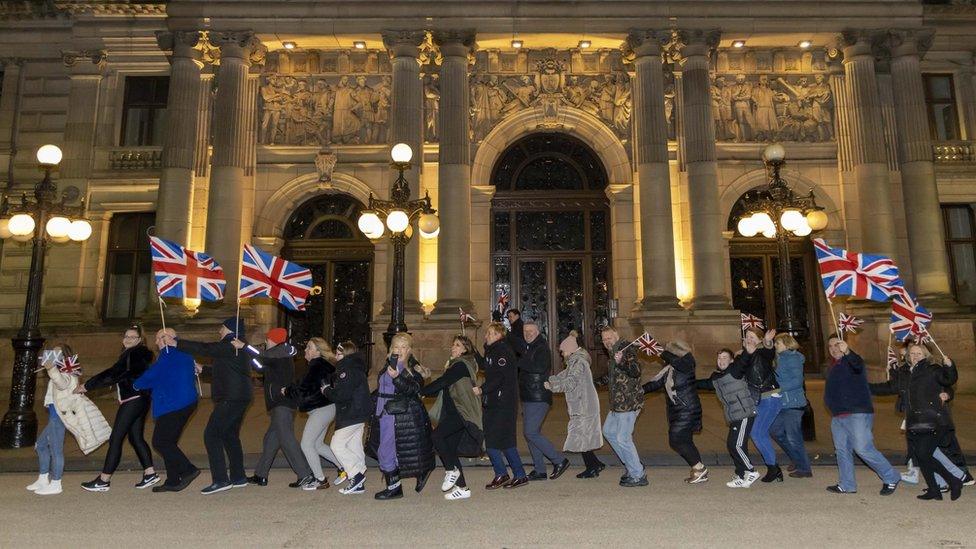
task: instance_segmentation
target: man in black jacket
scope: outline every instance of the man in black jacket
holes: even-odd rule
[[[519,310],[513,308],[506,311],[506,317],[509,322],[510,328],[505,338],[512,350],[515,352],[516,358],[520,357],[525,350],[527,344],[524,332],[524,324]]]
[[[298,480],[289,486],[310,490],[316,490],[320,483],[314,476],[294,433],[295,401],[285,394],[285,390],[294,380],[294,357],[297,353],[294,347],[287,342],[288,334],[284,328],[273,328],[266,335],[266,346],[263,352],[237,339],[231,342],[235,348],[254,357],[252,363],[255,369],[263,374],[263,389],[266,408],[272,419],[264,436],[262,454],[256,466],[254,475],[247,479],[249,483],[266,487],[270,469],[279,450],[283,451]]]
[[[244,335],[243,319],[229,318],[222,323],[218,332],[221,339],[217,342],[205,343],[179,339],[176,346],[179,350],[198,357],[213,358],[213,365],[202,370],[212,375],[211,397],[214,407],[204,432],[204,438],[213,482],[200,492],[205,495],[247,485],[240,434],[241,424],[252,397],[252,387],[248,363],[251,359],[248,353],[238,352],[230,342]],[[228,478],[228,461],[231,474]]]
[[[541,432],[541,426],[552,404],[552,394],[544,385],[551,373],[551,354],[548,342],[540,333],[539,326],[533,321],[524,324],[523,330],[526,344],[518,361],[518,375],[520,399],[523,413],[523,432],[532,456],[534,468],[528,475],[529,480],[545,480],[549,478],[555,479],[562,475],[569,466],[569,461]],[[549,459],[554,465],[554,470],[551,476],[547,476],[545,458]]]

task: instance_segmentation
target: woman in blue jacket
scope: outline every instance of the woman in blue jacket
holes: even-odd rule
[[[793,336],[787,333],[781,333],[774,338],[774,344],[777,355],[776,378],[779,385],[782,402],[782,408],[770,427],[770,435],[790,458],[795,468],[788,476],[796,478],[812,478],[811,462],[805,448],[801,424],[803,414],[807,404],[804,388],[803,370],[805,358],[798,350],[799,345]]]

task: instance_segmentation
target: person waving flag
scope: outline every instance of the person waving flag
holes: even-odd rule
[[[287,308],[296,311],[303,311],[312,287],[312,276],[310,270],[300,265],[269,254],[247,243],[243,248],[239,298],[268,297],[274,299]]]

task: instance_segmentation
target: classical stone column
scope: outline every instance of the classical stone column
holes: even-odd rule
[[[879,35],[870,31],[844,32],[840,37],[849,103],[849,117],[852,141],[851,159],[861,218],[863,251],[894,257],[896,250],[895,231],[884,139],[882,115],[873,52],[873,47]]]
[[[962,114],[964,134],[963,137],[969,140],[976,140],[976,52],[970,56],[965,65],[958,69],[954,73],[954,80],[962,108],[961,110]]]
[[[440,70],[440,101],[438,119],[439,152],[438,173],[438,206],[441,228],[438,238],[437,297],[433,315],[457,318],[458,307],[471,310],[470,287],[470,172],[469,115],[468,56],[473,49],[475,37],[472,31],[435,32],[434,41],[439,46],[443,59]]]
[[[898,159],[900,167],[910,254],[916,289],[920,298],[951,300],[951,285],[933,157],[920,63],[920,56],[931,43],[932,32],[896,31],[889,34],[890,63],[897,132]]]
[[[685,144],[685,160],[688,177],[688,195],[690,206],[690,228],[693,274],[693,288],[692,307],[698,309],[725,309],[731,306],[725,291],[725,280],[728,274],[724,267],[722,231],[723,227],[719,203],[718,183],[715,138],[710,95],[709,58],[720,37],[719,31],[690,30],[673,32],[674,55],[679,56],[682,69],[682,128]]]
[[[96,119],[100,85],[107,56],[105,50],[62,51],[62,60],[69,69],[71,83],[69,88],[67,117],[64,130],[63,153],[63,160],[60,167],[60,178],[62,182],[84,187],[87,183],[86,178],[90,175],[94,146]]]
[[[206,250],[222,266],[227,281],[225,305],[234,304],[237,294],[243,236],[242,231],[245,188],[249,187],[247,162],[253,157],[248,149],[250,127],[248,122],[254,119],[252,113],[256,107],[249,94],[248,74],[252,54],[260,45],[252,32],[213,32],[209,34],[210,43],[220,49],[220,65],[217,75],[217,92],[214,102],[214,120],[219,121],[214,127],[212,164],[208,202],[208,215],[206,241]]]
[[[0,62],[0,66],[3,70],[2,82],[0,82],[0,88],[3,92],[0,96],[0,159],[4,159],[3,166],[7,165],[7,160],[16,153],[16,123],[20,93],[21,78],[24,61],[19,58],[2,58]],[[7,174],[3,173],[0,178],[5,178]]]
[[[412,168],[404,173],[410,186],[412,199],[419,196],[423,163],[423,90],[418,59],[420,46],[425,37],[424,31],[384,31],[383,36],[384,44],[392,56],[392,96],[390,122],[391,145],[402,142],[408,144],[413,151]],[[406,248],[405,267],[405,311],[407,315],[423,313],[419,299],[419,234],[415,234]],[[445,232],[443,228],[439,237],[443,239]],[[397,176],[391,171],[391,180]]]
[[[165,134],[163,138],[162,163],[157,202],[156,231],[159,236],[185,246],[189,245],[193,191],[193,172],[196,150],[202,61],[202,54],[197,47],[202,34],[197,31],[157,32],[157,40],[162,50],[172,50]]]
[[[669,39],[671,33],[659,31],[634,31],[627,37],[627,45],[634,53],[635,76],[632,82],[634,137],[634,151],[639,181],[641,249],[643,273],[643,298],[640,307],[645,310],[677,309],[673,223],[671,201],[667,125],[664,100],[664,81],[661,44]]]

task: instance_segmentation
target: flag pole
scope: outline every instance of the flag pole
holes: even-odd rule
[[[240,284],[242,275],[243,257],[243,247],[242,249],[241,260],[238,266],[238,272],[236,300],[235,327],[234,331],[236,339],[240,340],[239,328],[241,324],[240,319]],[[238,356],[239,350],[235,346],[235,356]]]
[[[162,328],[165,332],[166,329],[164,310],[165,305],[162,296],[157,293],[157,297],[161,318]],[[164,346],[164,352],[168,353],[168,346]]]
[[[934,338],[928,330],[926,330],[925,333],[942,356],[943,357],[943,361],[947,358],[946,355],[940,347]]]
[[[891,346],[893,334],[889,328],[889,334],[887,346],[887,352],[894,352]],[[891,369],[886,367],[886,380],[890,382],[891,376]]]
[[[825,299],[827,300],[829,308],[831,313],[832,321],[832,327],[834,327],[838,336],[842,341],[846,341],[845,335],[840,329],[838,322],[838,317],[833,307],[831,299],[825,294]]]

